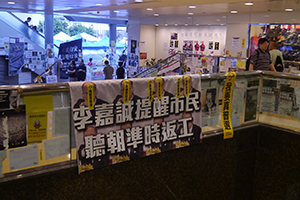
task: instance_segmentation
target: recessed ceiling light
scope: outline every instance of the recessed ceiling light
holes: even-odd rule
[[[168,26],[168,24],[165,24],[165,26]]]
[[[211,24],[208,24],[209,27]]]
[[[66,7],[66,9],[72,9],[72,7]]]
[[[235,14],[239,12],[234,10],[230,12],[233,14]]]
[[[173,24],[176,26],[178,26],[178,24]]]
[[[119,13],[119,12],[120,11],[116,10],[112,12]]]
[[[253,4],[253,2],[246,2],[245,5],[248,6],[252,6]]]
[[[195,9],[197,7],[195,6],[189,6],[190,9]]]
[[[159,14],[155,13],[154,16],[159,16]]]
[[[185,26],[188,26],[188,24],[185,24]]]
[[[218,21],[220,21],[220,19],[215,20]]]
[[[199,24],[196,24],[196,26],[199,26]]]
[[[292,19],[292,21],[295,21],[297,19]]]
[[[220,24],[222,26],[225,24]]]
[[[6,2],[9,4],[15,4],[15,2]]]
[[[188,15],[193,15],[195,13],[188,13]]]
[[[98,6],[102,6],[102,4],[98,3],[99,4],[95,4]]]
[[[222,16],[222,18],[226,18],[226,16]]]
[[[154,9],[150,8],[147,8],[148,11],[152,11]]]
[[[135,2],[143,2],[143,0],[135,0]]]
[[[159,24],[155,24],[155,26],[159,26]]]
[[[285,11],[290,12],[294,11],[292,10],[294,9],[288,8],[286,9],[285,10]]]
[[[267,18],[271,16],[268,15],[263,16]]]

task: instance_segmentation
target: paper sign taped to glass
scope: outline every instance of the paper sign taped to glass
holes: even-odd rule
[[[200,76],[196,75],[188,76],[152,78],[125,80],[105,81],[83,82],[70,82],[72,110],[75,132],[79,173],[96,168],[154,154],[195,144],[201,143],[202,134],[201,123],[201,83]],[[89,84],[93,84],[93,96],[88,95],[87,88]],[[93,109],[88,108],[89,97],[94,99]]]

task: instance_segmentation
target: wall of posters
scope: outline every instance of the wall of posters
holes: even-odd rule
[[[20,38],[16,37],[10,37],[9,40],[9,67],[8,74],[9,76],[13,76],[17,75],[19,71],[20,71],[24,64],[24,41],[20,40]]]
[[[200,76],[191,75],[191,76],[170,77],[124,80],[89,82],[71,82],[71,99],[75,132],[79,173],[92,169],[166,151],[199,143],[201,142],[202,135],[201,128],[201,105],[200,100],[201,92],[201,85]]]

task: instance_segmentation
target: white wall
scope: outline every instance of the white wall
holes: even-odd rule
[[[140,42],[145,42],[145,51],[141,51],[144,50],[140,48],[140,52],[147,53],[147,59],[150,59],[157,56],[155,55],[156,49],[155,50],[156,39],[156,29],[154,25],[141,25],[140,36]],[[140,66],[145,66],[145,60],[140,60]]]

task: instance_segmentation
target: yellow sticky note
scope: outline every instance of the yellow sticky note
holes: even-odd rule
[[[27,114],[27,140],[28,142],[37,141],[45,139],[47,139],[47,112],[38,112],[36,113],[31,113]]]
[[[50,95],[40,95],[28,96],[24,96],[24,102],[26,106],[26,113],[27,115],[29,111],[31,113],[35,112],[52,111],[53,109],[53,99],[52,94],[48,94]]]
[[[241,69],[245,69],[246,62],[243,61],[238,59],[236,63],[236,67]]]

